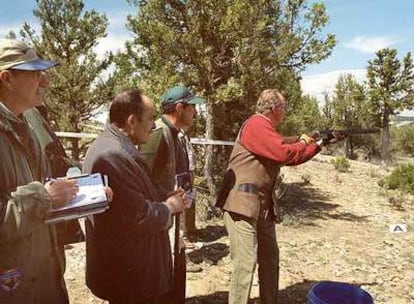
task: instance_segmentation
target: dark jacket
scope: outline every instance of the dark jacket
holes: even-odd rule
[[[43,220],[46,211],[51,207],[50,198],[44,187],[43,182],[47,174],[45,160],[41,152],[40,146],[25,119],[10,112],[4,105],[0,104],[0,153],[1,157],[0,176],[0,303],[17,304],[62,304],[68,302],[63,276],[63,250],[57,246],[56,237],[54,226],[45,224]],[[21,274],[16,283],[19,283],[14,290],[7,291],[7,281],[4,275],[6,271],[13,270]]]
[[[167,230],[167,226],[170,219],[170,213],[166,205],[158,202],[157,195],[148,175],[148,169],[132,142],[117,128],[112,125],[106,127],[105,131],[97,138],[88,151],[83,166],[83,170],[88,173],[97,172],[108,175],[109,185],[115,193],[109,209],[104,213],[94,216],[93,224],[87,220],[86,251],[87,255],[86,276],[86,282],[95,295],[104,299],[128,303],[144,298],[153,298],[167,293],[172,287],[172,269],[171,252]]]

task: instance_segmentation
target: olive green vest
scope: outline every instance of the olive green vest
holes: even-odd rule
[[[151,170],[151,176],[154,183],[162,185],[167,191],[174,191],[175,181],[176,164],[175,153],[175,147],[174,140],[169,127],[160,117],[155,123],[156,127],[150,135],[148,142],[139,146],[140,153],[142,157],[146,162],[149,166]],[[168,160],[166,162],[166,166],[163,171],[158,172],[154,172],[154,160],[160,145],[161,141],[164,138],[167,144],[169,153],[164,157]]]

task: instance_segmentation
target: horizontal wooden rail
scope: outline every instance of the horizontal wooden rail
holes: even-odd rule
[[[229,146],[233,146],[234,142],[231,141],[215,140],[204,138],[191,138],[190,140],[192,144],[199,145],[216,145]],[[97,138],[98,134],[90,133],[85,133],[65,132],[56,132],[57,137],[70,138],[78,138],[93,139]]]

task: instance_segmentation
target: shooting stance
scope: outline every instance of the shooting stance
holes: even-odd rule
[[[291,166],[303,163],[310,159],[321,150],[320,145],[316,143],[314,138],[304,134],[295,139],[282,137],[275,129],[284,118],[285,114],[286,101],[281,92],[274,89],[267,89],[261,93],[256,106],[256,113],[246,120],[240,130],[233,149],[220,193],[216,205],[224,210],[224,222],[230,238],[230,252],[233,265],[229,295],[229,304],[248,304],[253,276],[257,261],[258,265],[260,299],[262,304],[277,304],[277,297],[279,273],[279,251],[276,239],[275,226],[277,216],[272,199],[272,191],[274,183],[278,177],[281,166],[287,165]]]

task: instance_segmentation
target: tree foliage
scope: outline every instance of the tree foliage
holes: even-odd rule
[[[350,74],[341,74],[336,84],[334,93],[332,98],[327,97],[324,112],[327,116],[325,117],[327,123],[326,128],[344,129],[355,128],[366,128],[372,127],[372,119],[368,111],[368,104],[364,86],[358,83],[354,76]],[[354,158],[354,149],[361,146],[367,147],[368,143],[373,144],[374,142],[368,140],[367,135],[359,136],[348,137],[345,141],[345,155],[349,158]],[[372,146],[370,150],[375,150]]]
[[[311,133],[312,131],[319,130],[323,127],[322,118],[319,108],[318,102],[316,98],[308,95],[305,95],[298,98],[299,102],[295,107],[291,109],[290,114],[286,117],[284,121],[279,128],[283,134],[287,135],[291,135],[305,133]]]
[[[389,141],[390,137],[389,132],[390,117],[395,114],[404,109],[411,108],[414,106],[414,75],[413,64],[410,52],[406,54],[401,61],[397,58],[397,50],[385,48],[376,52],[376,57],[368,62],[367,76],[369,89],[368,91],[371,103],[370,111],[375,114],[378,125],[383,129],[381,141],[381,153],[384,160],[389,159]]]
[[[414,133],[414,123],[411,123],[406,125],[391,129],[392,130],[391,132],[393,140],[393,145],[395,149],[404,154],[409,156],[414,157],[414,139],[413,141]]]
[[[135,35],[134,41],[129,46],[128,55],[123,62],[131,65],[133,70],[139,70],[138,81],[158,90],[180,82],[191,87],[198,93],[206,97],[206,138],[233,139],[242,121],[252,113],[254,105],[261,90],[271,87],[277,87],[286,91],[286,96],[289,101],[299,102],[301,94],[298,75],[308,64],[317,63],[329,56],[335,44],[334,35],[321,33],[329,19],[324,6],[321,2],[309,5],[307,1],[299,0],[280,1],[270,0],[243,1],[239,0],[150,0],[146,1],[130,0],[131,4],[137,5],[137,16],[129,16],[128,27]],[[214,190],[211,168],[212,146],[207,150],[205,170],[210,189]]]
[[[59,62],[59,67],[50,70],[51,85],[46,97],[46,103],[57,130],[79,132],[83,130],[82,123],[88,121],[96,110],[107,102],[112,93],[111,86],[107,86],[102,74],[108,67],[112,61],[112,57],[109,53],[104,59],[98,59],[94,49],[97,45],[100,38],[106,37],[106,30],[108,23],[106,16],[93,10],[85,11],[83,1],[79,0],[37,0],[37,6],[33,13],[40,23],[40,37],[29,24],[25,23],[20,33],[24,40],[34,45],[40,56]],[[72,156],[76,159],[79,155],[78,139],[72,139]]]

